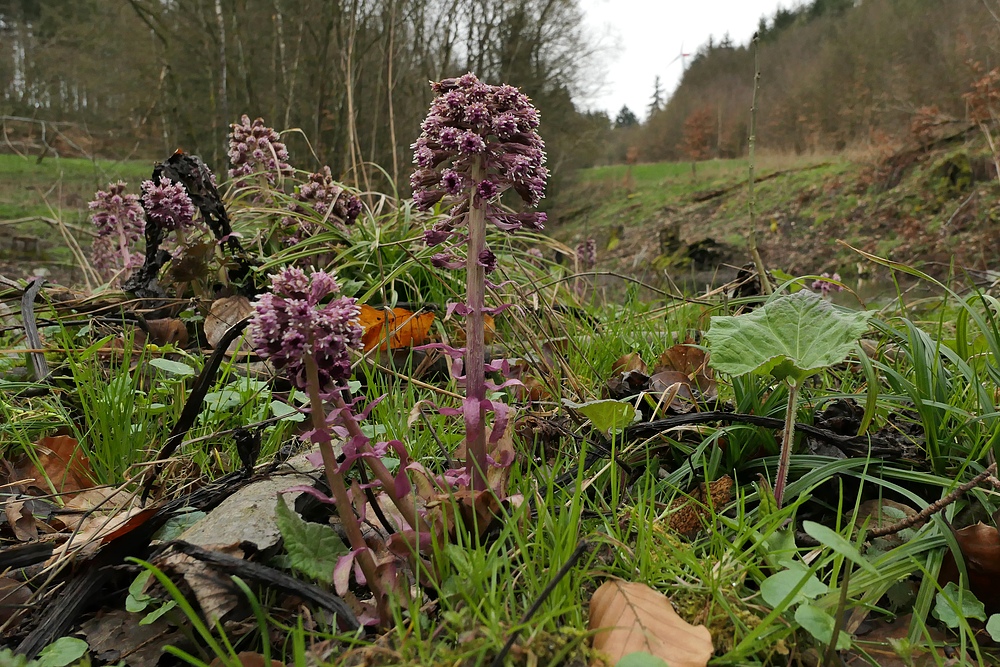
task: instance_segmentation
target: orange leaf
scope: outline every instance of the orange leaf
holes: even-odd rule
[[[596,631],[593,641],[593,648],[611,657],[610,664],[616,664],[623,656],[636,652],[645,652],[665,660],[672,667],[705,667],[714,651],[710,633],[703,625],[692,626],[678,616],[668,598],[645,584],[612,580],[601,585],[591,598],[589,628]]]
[[[38,467],[26,455],[14,464],[15,479],[34,479],[26,486],[39,488],[45,494],[55,492],[70,495],[93,486],[93,474],[89,462],[76,439],[64,435],[41,438],[36,444]]]
[[[362,341],[366,352],[376,348],[386,350],[386,335],[391,334],[388,346],[394,349],[423,345],[429,342],[429,332],[435,318],[434,312],[413,312],[403,308],[395,308],[390,311],[373,307],[362,303],[360,321],[363,331]]]

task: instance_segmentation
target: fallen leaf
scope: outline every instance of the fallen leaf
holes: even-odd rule
[[[947,642],[947,635],[932,625],[925,626],[925,631],[929,633],[929,640],[940,647],[936,649],[936,661],[921,637],[921,642],[911,647],[911,655],[907,658],[901,657],[894,648],[893,643],[907,639],[912,620],[912,614],[906,614],[889,623],[878,620],[873,622],[874,628],[863,634],[859,633],[855,640],[857,647],[865,652],[879,667],[910,667],[914,665],[924,665],[947,664],[947,654],[943,647]],[[873,663],[868,658],[852,649],[841,653],[845,664],[851,667],[867,667]]]
[[[363,331],[362,341],[366,352],[374,349],[387,350],[386,335],[391,334],[388,347],[394,349],[411,347],[428,343],[430,330],[435,318],[434,313],[429,311],[415,313],[404,308],[378,309],[362,303],[360,321]]]
[[[668,598],[645,584],[612,580],[601,585],[591,598],[589,629],[594,632],[593,648],[610,656],[612,665],[626,655],[636,652],[644,652],[666,660],[671,667],[705,667],[714,650],[710,633],[704,625],[692,626],[678,616]]]
[[[241,652],[235,657],[242,667],[265,667],[266,663],[263,655],[253,652]],[[223,667],[233,664],[230,662],[223,662],[221,658],[217,657],[210,663],[210,667]],[[273,659],[270,662],[270,667],[284,667],[284,664],[277,660]]]
[[[2,577],[0,580],[0,624],[4,624],[19,611],[21,606],[27,604],[32,596],[32,592],[26,583],[7,577]]]
[[[229,576],[221,574],[203,562],[185,554],[176,552],[171,552],[153,561],[160,569],[172,571],[182,576],[197,600],[202,612],[210,625],[214,626],[231,611],[240,605],[242,599],[241,594]],[[238,543],[224,547],[219,547],[212,550],[243,558],[244,554]]]
[[[54,493],[63,494],[65,499],[80,491],[94,487],[93,474],[88,460],[75,438],[63,435],[40,438],[35,445],[37,465],[26,455],[14,463],[14,480],[34,480],[25,483],[25,487],[37,489],[43,495]]]
[[[613,363],[612,368],[612,375],[619,375],[631,371],[638,371],[644,374],[648,372],[646,365],[638,353],[633,352],[622,356]]]
[[[24,542],[36,541],[38,538],[38,528],[34,516],[23,500],[11,500],[6,503],[5,507],[5,511],[8,523],[11,527],[17,540]]]
[[[969,577],[969,590],[980,600],[984,602],[988,614],[1000,613],[1000,533],[997,528],[980,522],[954,532],[964,558]],[[959,572],[953,555],[950,550],[945,555],[939,575],[939,584],[943,587],[949,583],[958,581]]]
[[[106,664],[123,663],[131,667],[156,667],[165,646],[179,644],[185,637],[179,630],[172,630],[168,621],[161,617],[146,625],[139,625],[144,615],[131,613],[121,609],[111,610],[103,609],[80,626],[93,655]]]
[[[663,371],[674,371],[684,374],[694,386],[698,388],[704,397],[708,398],[716,395],[717,389],[712,370],[708,363],[708,355],[704,350],[696,347],[689,338],[682,344],[674,345],[661,354],[653,371],[654,375]]]
[[[189,343],[189,336],[186,328],[184,324],[180,319],[174,318],[162,318],[164,319],[147,320],[146,324],[149,330],[149,338],[148,342],[161,346],[171,344],[183,349]]]
[[[247,297],[240,295],[216,299],[211,306],[209,314],[205,319],[204,330],[206,339],[211,347],[215,348],[227,330],[247,316],[253,314],[254,309]],[[246,330],[228,346],[226,354],[232,357],[238,350],[247,355],[254,349],[249,339],[249,332]]]

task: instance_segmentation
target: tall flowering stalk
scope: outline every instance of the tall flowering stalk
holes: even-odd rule
[[[229,136],[229,158],[232,165],[228,175],[235,180],[238,186],[242,187],[250,184],[250,177],[259,173],[273,186],[278,175],[293,173],[293,169],[288,162],[289,154],[286,147],[275,130],[265,125],[262,117],[251,121],[249,116],[244,114],[239,123],[232,124]]]
[[[362,330],[358,323],[360,311],[355,299],[339,296],[340,287],[333,276],[320,270],[308,276],[302,269],[289,267],[271,276],[271,291],[258,297],[251,326],[253,344],[260,354],[286,373],[293,384],[308,393],[313,428],[311,439],[319,445],[327,479],[340,517],[352,548],[350,558],[360,565],[367,584],[380,601],[380,612],[384,612],[382,589],[374,561],[364,539],[347,490],[344,473],[356,459],[363,459],[412,529],[425,528],[417,516],[414,504],[406,501],[409,487],[405,472],[407,461],[401,445],[397,447],[401,460],[399,477],[393,478],[361,430],[342,394],[343,385],[351,374],[350,351],[361,349]],[[343,449],[347,457],[342,464],[338,462],[331,443],[333,431],[349,437]],[[327,416],[323,400],[331,400],[336,408]]]
[[[422,134],[413,145],[416,169],[411,177],[415,205],[425,211],[439,205],[445,216],[424,233],[427,244],[444,248],[431,259],[438,267],[461,268],[460,246],[464,245],[467,280],[465,372],[467,394],[462,408],[466,424],[467,468],[474,490],[486,489],[487,458],[484,413],[491,406],[486,397],[484,325],[486,274],[496,267],[496,257],[485,242],[488,223],[510,233],[519,229],[542,230],[546,217],[540,212],[511,213],[500,204],[501,196],[511,190],[529,207],[536,208],[543,196],[548,173],[545,163],[544,144],[538,134],[539,114],[525,95],[510,85],[488,86],[471,73],[432,84],[436,97],[422,126]]]
[[[294,215],[284,217],[281,222],[282,226],[287,233],[285,240],[286,245],[295,245],[323,230],[321,224],[303,217],[310,213],[321,216],[343,232],[347,233],[347,227],[355,222],[362,209],[361,201],[334,181],[330,168],[325,166],[318,172],[309,174],[305,183],[298,187],[288,208]]]
[[[95,266],[103,279],[109,279],[117,272],[123,270],[127,272],[141,265],[144,257],[142,253],[132,252],[132,248],[143,236],[145,225],[144,214],[137,195],[125,193],[126,183],[122,181],[109,185],[107,191],[97,191],[94,200],[89,203],[89,208],[92,212],[91,219],[97,230],[97,236],[92,247],[92,258]]]

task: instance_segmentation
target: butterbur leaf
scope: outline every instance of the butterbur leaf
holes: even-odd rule
[[[609,399],[600,400],[583,403],[576,403],[563,398],[563,404],[575,410],[589,419],[594,427],[608,435],[612,429],[617,430],[623,429],[637,420],[639,416],[634,406],[626,402]]]
[[[275,514],[276,523],[282,535],[291,566],[298,571],[312,578],[329,583],[333,580],[334,569],[338,562],[339,557],[347,553],[348,549],[330,526],[307,522],[285,504],[284,498],[279,495]]]
[[[735,376],[751,373],[770,374],[779,380],[787,378],[797,382],[825,368],[843,361],[852,350],[857,340],[867,329],[870,316],[867,312],[845,312],[812,293],[804,290],[794,294],[775,298],[753,312],[738,316],[712,317],[710,330],[706,334],[711,351],[710,364],[718,371]]]
[[[986,624],[986,629],[991,638],[994,642],[1000,642],[1000,614],[992,614],[989,618]]]
[[[796,622],[820,642],[825,645],[831,644],[832,636],[835,627],[835,618],[824,610],[807,603],[799,606],[794,615]],[[842,650],[849,648],[851,643],[851,637],[841,629],[838,633],[835,649]]]
[[[823,583],[801,563],[796,562],[792,566],[769,577],[762,582],[760,588],[761,595],[766,603],[775,609],[798,587],[797,591],[791,600],[789,606],[815,598],[828,592],[828,587]]]
[[[714,651],[710,633],[703,625],[692,626],[678,616],[668,598],[644,584],[614,580],[606,582],[596,591],[591,599],[589,629],[594,632],[593,648],[610,656],[612,664],[636,652],[646,653],[664,660],[672,667],[705,667]]]
[[[971,591],[959,589],[955,583],[951,582],[945,586],[943,590],[936,594],[933,615],[950,628],[957,628],[963,619],[977,619],[983,621],[987,620],[984,606]]]

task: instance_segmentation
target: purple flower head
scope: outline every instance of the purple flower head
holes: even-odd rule
[[[595,239],[588,238],[579,244],[576,249],[577,260],[581,268],[586,271],[595,267],[597,262],[597,245]]]
[[[335,181],[328,166],[324,166],[319,172],[309,174],[305,182],[298,188],[293,196],[293,202],[288,205],[289,210],[296,215],[283,217],[281,224],[287,234],[284,242],[288,245],[294,245],[324,230],[324,223],[331,224],[343,233],[347,233],[347,227],[355,222],[362,208],[360,200]]]
[[[811,289],[815,291],[820,291],[824,298],[828,296],[831,291],[841,292],[844,288],[842,284],[838,284],[841,280],[840,274],[835,272],[832,276],[827,272],[820,274],[820,278],[811,284]]]
[[[324,304],[323,300],[339,293],[340,288],[333,275],[320,271],[307,275],[300,268],[288,267],[271,276],[271,292],[260,295],[254,305],[255,313],[251,321],[251,335],[254,346],[262,357],[270,359],[276,368],[284,369],[295,386],[305,390],[307,386],[306,355],[312,355],[318,369],[321,390],[331,390],[351,376],[350,350],[361,348],[362,329],[358,323],[360,310],[353,298],[337,297]]]
[[[229,136],[229,158],[232,166],[229,172],[230,177],[236,179],[239,185],[245,185],[249,182],[245,177],[255,174],[262,174],[272,186],[275,182],[276,178],[279,174],[290,174],[294,171],[288,163],[289,155],[286,147],[275,130],[265,125],[262,118],[258,118],[251,122],[248,116],[244,114],[239,123],[232,124]]]
[[[98,191],[89,205],[91,212],[91,219],[97,230],[97,236],[92,247],[92,257],[94,265],[103,278],[107,279],[123,269],[127,272],[142,264],[144,258],[142,253],[132,251],[132,246],[144,237],[145,222],[144,213],[137,195],[125,194],[126,183],[121,181],[109,185],[107,191]]]
[[[482,82],[470,72],[460,77],[446,79],[431,85],[437,95],[422,126],[423,133],[412,146],[417,169],[411,182],[415,204],[420,210],[427,210],[440,203],[444,213],[450,216],[450,224],[444,227],[438,225],[424,236],[429,244],[444,243],[451,232],[453,242],[458,242],[458,229],[466,223],[470,207],[485,208],[486,218],[504,231],[514,231],[521,228],[540,229],[545,220],[542,215],[513,213],[501,206],[501,195],[513,190],[528,207],[537,207],[543,196],[548,173],[544,166],[545,160],[544,145],[536,130],[539,120],[538,114],[528,98],[515,87],[507,85],[492,86]],[[435,183],[426,170],[436,170],[441,176]]]
[[[141,185],[142,193],[142,201],[150,219],[159,224],[161,228],[169,231],[182,230],[194,224],[195,207],[183,184],[173,182],[165,176],[161,176],[158,184],[151,180],[144,181]]]
[[[488,200],[491,199],[497,195],[499,190],[497,185],[491,180],[487,179],[480,182],[477,186],[477,195],[484,200]]]

